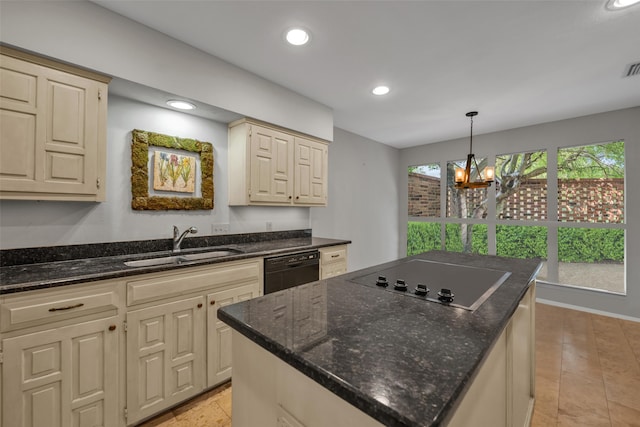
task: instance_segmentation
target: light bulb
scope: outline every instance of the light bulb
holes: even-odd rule
[[[176,100],[170,100],[165,103],[171,107],[183,110],[191,110],[197,108],[192,104],[184,101]]]
[[[293,28],[288,31],[286,35],[286,41],[293,45],[298,46],[306,44],[309,40],[309,36],[308,32],[303,29],[299,28]]]

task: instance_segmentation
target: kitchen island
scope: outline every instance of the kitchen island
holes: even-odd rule
[[[233,328],[233,418],[235,427],[264,426],[403,426],[528,425],[533,407],[535,277],[541,265],[539,260],[525,260],[435,251],[313,283],[222,308],[217,316]],[[409,290],[404,292],[366,282],[367,278],[417,262],[497,272],[501,280],[474,310],[432,301],[438,289],[432,289],[429,298],[412,295],[416,283],[407,283]],[[450,283],[450,290],[456,293],[457,283]]]

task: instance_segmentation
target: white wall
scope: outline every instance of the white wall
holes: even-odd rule
[[[230,233],[266,231],[266,221],[273,222],[273,231],[309,228],[309,208],[253,207],[228,208],[227,202],[228,193],[227,175],[229,166],[227,162],[227,125],[178,112],[148,105],[122,98],[110,96],[108,110],[107,155],[107,201],[102,203],[73,202],[25,201],[4,200],[0,202],[0,249],[121,241],[171,238],[173,225],[177,225],[181,230],[192,225],[198,226],[200,235],[210,235],[212,224],[230,223]],[[132,129],[137,129],[196,139],[212,143],[214,147],[214,209],[198,211],[133,211],[130,206],[131,200],[131,133]]]
[[[329,190],[328,206],[323,208],[311,208],[311,224],[314,235],[328,237],[349,239],[353,242],[348,249],[348,269],[352,271],[393,260],[398,258],[399,243],[397,229],[399,218],[399,168],[399,150],[384,145],[335,127],[334,134],[334,141],[329,148]]]
[[[5,43],[110,75],[158,89],[246,116],[252,117],[330,140],[333,132],[333,114],[330,108],[273,83],[115,13],[87,1],[4,1],[0,2],[0,40]]]
[[[631,317],[640,318],[640,220],[640,154],[640,107],[628,109],[481,135],[474,135],[474,150],[477,157],[488,157],[491,162],[497,154],[519,152],[530,150],[545,149],[550,153],[555,153],[559,146],[581,145],[625,139],[626,163],[625,214],[627,226],[626,240],[626,273],[627,297],[586,290],[541,284],[538,288],[538,298]],[[406,235],[408,184],[407,166],[464,158],[468,149],[468,138],[463,138],[401,150],[399,172],[400,206],[401,210],[399,224],[400,246],[406,254]],[[481,121],[477,121],[473,129],[481,129]],[[489,216],[487,222],[496,222]]]

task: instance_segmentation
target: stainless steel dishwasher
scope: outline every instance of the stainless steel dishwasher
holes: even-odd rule
[[[303,284],[319,280],[319,251],[315,250],[306,252],[266,258],[264,260],[264,294],[271,293]]]

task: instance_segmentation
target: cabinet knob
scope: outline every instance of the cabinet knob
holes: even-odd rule
[[[111,325],[108,327],[109,331],[113,331],[116,330],[116,325]]]
[[[296,196],[296,199],[299,199],[299,196]]]
[[[288,196],[288,199],[292,199],[292,196]]]
[[[215,305],[216,301],[215,300],[211,300],[210,303],[210,305],[213,305],[211,306]]]
[[[203,304],[202,303],[198,303],[197,307],[200,308],[202,308]]]

